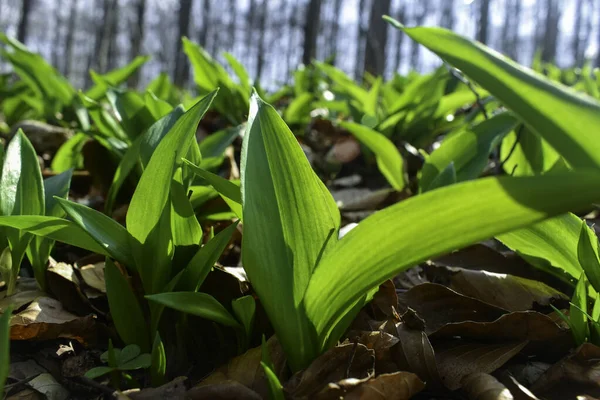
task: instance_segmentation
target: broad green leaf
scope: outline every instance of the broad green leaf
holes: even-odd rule
[[[199,148],[201,153],[204,158],[218,157],[222,156],[227,147],[242,133],[245,127],[244,125],[239,125],[239,126],[228,128],[212,133],[199,143]]]
[[[126,344],[137,344],[140,348],[142,352],[150,352],[150,337],[146,320],[137,298],[132,288],[125,277],[121,273],[111,260],[107,258],[105,264],[105,272],[106,290],[110,311],[115,327],[121,338]]]
[[[42,177],[36,152],[31,143],[20,128],[8,145],[4,160],[4,164],[0,181],[0,211],[1,215],[43,215],[45,210],[44,201],[44,193]]]
[[[516,127],[518,120],[513,116],[507,113],[502,113],[480,123],[470,129],[463,130],[445,139],[440,147],[433,151],[426,161],[422,168],[419,183],[421,189],[428,188],[433,180],[453,161],[457,181],[463,181],[477,178],[483,171],[489,160],[489,155],[493,149],[506,134]]]
[[[215,189],[236,215],[242,219],[241,192],[239,186],[228,180],[203,169],[184,159],[184,164],[188,166],[191,170],[193,172],[207,181]]]
[[[574,167],[600,167],[600,141],[594,127],[600,126],[600,103],[592,98],[578,93],[571,89],[553,82],[547,78],[517,64],[481,44],[441,28],[407,28],[388,17],[383,17],[390,23],[464,73],[479,84],[513,111],[535,132],[541,136]]]
[[[596,292],[600,293],[600,252],[598,238],[594,230],[588,227],[587,223],[583,220],[581,227],[578,243],[577,253],[579,262],[584,271],[589,281],[594,288]]]
[[[503,162],[503,167],[505,172],[513,176],[520,176],[537,175],[545,173],[550,170],[558,162],[561,157],[548,143],[548,142],[527,127],[522,128],[507,135],[502,142],[500,154],[500,158]]]
[[[183,291],[197,291],[204,281],[206,277],[225,249],[230,240],[233,233],[237,227],[238,222],[232,224],[220,232],[207,242],[204,246],[199,249],[183,271],[183,275],[178,287]]]
[[[110,71],[105,74],[101,75],[102,81],[98,83],[87,91],[85,93],[86,96],[95,100],[99,100],[106,92],[109,86],[107,84],[114,86],[118,86],[125,81],[132,75],[145,63],[151,58],[148,56],[138,56],[130,63],[123,67]]]
[[[593,171],[578,171],[537,177],[491,177],[456,184],[413,197],[374,214],[363,221],[339,241],[334,251],[324,255],[313,275],[306,293],[304,303],[308,317],[314,324],[323,346],[331,341],[330,332],[366,292],[405,269],[431,258],[518,228],[530,225],[571,209],[579,209],[600,198],[600,189],[597,184],[600,174]]]
[[[9,306],[0,317],[0,396],[4,396],[4,388],[6,380],[9,374],[10,366],[10,320],[12,313],[12,306]]]
[[[335,242],[340,223],[340,216],[335,201],[312,169],[296,139],[274,108],[263,102],[255,93],[251,100],[248,125],[244,138],[241,157],[241,189],[243,209],[244,234],[242,240],[242,258],[244,267],[277,333],[293,370],[303,368],[318,354],[313,329],[303,312],[301,303],[311,275],[319,260]]]
[[[254,320],[256,307],[256,303],[254,297],[250,295],[246,295],[236,299],[232,300],[232,307],[233,311],[237,318],[243,325],[246,338],[246,345],[252,332]]]
[[[155,337],[152,348],[151,357],[151,367],[150,371],[152,386],[157,387],[164,384],[166,371],[166,366],[167,362],[166,358],[166,354],[163,343],[160,336],[159,332],[157,330]]]
[[[113,371],[113,368],[106,366],[98,366],[100,367],[96,367],[89,369],[91,370],[86,371],[85,376],[86,377],[90,379],[94,379],[105,375]]]
[[[421,193],[439,188],[453,184],[457,182],[457,173],[454,164],[454,162],[450,162],[431,182],[428,186],[421,188]]]
[[[283,387],[273,369],[264,362],[261,361],[261,365],[266,376],[269,389],[270,399],[273,400],[285,400],[285,395]]]
[[[379,169],[388,181],[392,187],[398,191],[402,191],[405,185],[404,170],[404,165],[402,157],[395,145],[386,137],[380,133],[363,125],[351,122],[341,122],[340,126],[349,131],[360,142],[372,151],[376,155],[377,164]]]
[[[100,254],[107,255],[109,254],[106,248],[99,244],[83,229],[73,222],[61,218],[42,216],[25,216],[0,216],[0,226],[9,227],[26,231],[35,235],[41,236]]]
[[[223,54],[225,59],[226,59],[234,73],[236,74],[239,80],[240,85],[249,96],[252,90],[251,81],[247,71],[243,65],[231,54],[227,52]]]
[[[53,171],[60,173],[72,168],[77,169],[83,167],[83,160],[82,151],[83,147],[88,140],[90,140],[89,136],[85,135],[84,133],[78,132],[64,143],[60,147],[52,160],[51,167]]]
[[[171,292],[144,296],[147,299],[164,305],[175,310],[200,317],[231,327],[236,328],[241,327],[235,319],[227,310],[224,306],[219,303],[215,298],[205,293],[193,292]]]
[[[176,166],[180,164],[181,157],[188,151],[191,143],[195,138],[195,134],[198,123],[207,110],[216,94],[216,91],[203,98],[177,120],[173,126],[160,142],[156,148],[141,178],[131,201],[126,219],[127,223],[127,228],[133,237],[143,244],[150,233],[158,223],[169,198],[170,183]]]
[[[571,304],[569,312],[569,323],[575,343],[578,346],[586,342],[590,338],[590,334],[587,315],[587,305],[588,299],[586,286],[588,285],[584,274],[582,273],[580,278],[575,288],[575,291],[571,300]]]
[[[202,237],[202,230],[194,212],[193,208],[188,198],[185,186],[182,182],[182,169],[178,168],[172,181],[170,194],[171,200],[171,233],[174,246],[196,246],[200,244]]]
[[[533,225],[496,236],[497,239],[532,265],[567,281],[577,280],[582,272],[578,257],[578,241],[581,229],[581,220],[573,214],[567,213],[546,220]]]
[[[134,359],[127,362],[119,365],[119,370],[133,370],[149,368],[151,365],[152,359],[150,354],[146,353],[139,356]]]
[[[85,231],[103,248],[114,258],[131,268],[135,268],[136,265],[134,259],[132,245],[133,241],[131,236],[125,228],[113,219],[95,210],[78,203],[73,202],[57,197],[55,197],[72,221]]]
[[[307,120],[310,120],[310,111],[311,111],[314,98],[313,93],[305,92],[294,98],[287,107],[283,113],[283,117],[285,121],[289,124],[300,123]]]

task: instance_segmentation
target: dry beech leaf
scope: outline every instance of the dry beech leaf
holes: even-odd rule
[[[400,341],[392,350],[394,359],[400,370],[408,371],[414,373],[431,389],[441,388],[442,384],[438,369],[434,351],[425,332],[419,330],[409,329],[403,322],[396,325],[396,333]]]
[[[402,400],[409,399],[421,391],[425,388],[424,382],[420,380],[418,376],[412,373],[400,371],[393,373],[380,375],[361,384],[347,394],[344,398],[346,400],[382,400],[389,399]]]
[[[48,267],[46,277],[49,290],[55,298],[60,301],[65,309],[79,315],[85,315],[94,312],[98,312],[98,310],[94,309],[87,298],[81,290],[81,284],[72,265],[60,262]]]
[[[249,350],[245,353],[230,360],[227,364],[222,366],[201,382],[196,387],[212,386],[233,381],[240,383],[259,395],[263,397],[268,397],[268,385],[264,375],[264,371],[260,363],[262,360],[262,351],[261,346]],[[280,378],[285,368],[285,359],[280,345],[275,336],[272,336],[267,342],[267,346],[269,350],[272,361],[275,367],[275,372]],[[228,384],[221,386],[219,390],[225,390]]]
[[[43,367],[33,360],[28,360],[26,361],[14,362],[10,364],[9,374],[8,377],[16,381],[23,381],[28,380],[34,377],[43,373],[48,372]]]
[[[44,395],[46,399],[51,400],[66,400],[69,396],[69,391],[59,384],[50,373],[44,373],[39,375],[35,378],[26,383],[26,385]]]
[[[218,383],[197,386],[187,391],[185,399],[190,400],[261,400],[265,398],[239,382],[231,380],[225,380]]]
[[[358,343],[339,345],[327,351],[316,359],[304,370],[300,371],[293,375],[289,381],[284,385],[285,390],[294,398],[301,399],[310,399],[328,385],[328,384],[338,382],[344,379],[352,378],[363,379],[372,376],[373,372],[375,357],[375,351],[368,349],[365,345]]]
[[[600,347],[594,345],[590,343],[585,343],[578,348],[573,352],[549,368],[534,384],[530,389],[535,393],[544,398],[551,399],[574,399],[578,396],[582,396],[586,395],[594,397],[600,397]]]
[[[17,393],[10,396],[5,399],[7,400],[46,400],[45,396],[44,396],[40,393],[32,389],[28,388],[22,390]]]
[[[95,319],[91,316],[79,317],[64,310],[61,303],[57,300],[47,297],[39,297],[30,304],[26,309],[12,317],[10,322],[11,340],[44,340],[55,339],[59,337],[86,339],[95,336]]]
[[[36,298],[44,295],[44,292],[40,291],[34,278],[25,278],[21,277],[18,281],[13,295],[6,297],[6,291],[0,292],[0,314],[4,313],[7,307],[13,305],[13,310],[17,310],[27,304],[28,304]]]
[[[96,263],[84,265],[79,268],[80,273],[83,280],[88,286],[101,292],[106,294],[106,287],[104,275],[104,261]]]
[[[398,338],[386,332],[379,330],[372,331],[350,332],[346,335],[361,344],[365,345],[369,349],[374,350],[376,363],[376,373],[379,374],[386,372],[392,372],[397,371],[397,366],[392,357],[391,348],[399,342]],[[343,344],[350,343],[348,340]]]
[[[486,373],[474,373],[464,377],[462,384],[462,388],[469,400],[512,400],[515,398],[508,389],[494,377]]]
[[[405,293],[399,295],[399,307],[402,312],[409,307],[417,312],[418,316],[425,321],[425,332],[429,334],[434,332],[448,324],[465,321],[480,321],[482,322],[493,321],[505,314],[505,311],[499,308],[472,298],[464,296],[444,286],[430,283],[427,283],[413,287]]]
[[[177,377],[170,382],[158,387],[132,391],[126,391],[122,393],[132,400],[150,400],[154,399],[171,400],[182,400],[186,399],[186,388],[185,383],[186,377]]]
[[[568,297],[562,293],[541,282],[504,274],[493,273],[485,271],[459,270],[451,276],[450,288],[466,296],[472,297],[508,311],[524,311],[532,309],[535,304],[548,305],[553,300],[558,299],[568,301]]]
[[[477,343],[466,343],[462,340],[454,340],[435,346],[435,355],[440,376],[444,384],[448,389],[453,390],[459,389],[462,385],[462,381],[464,377],[478,372],[485,373],[492,373],[521,351],[527,343],[526,341],[514,343],[495,344]]]

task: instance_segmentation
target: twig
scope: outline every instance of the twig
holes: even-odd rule
[[[444,64],[452,76],[453,76],[468,87],[472,91],[476,98],[476,103],[482,112],[483,115],[486,120],[490,118],[489,117],[486,110],[481,97],[474,86],[471,81],[466,78],[460,71],[452,66],[445,61]]]
[[[497,172],[501,171],[501,170],[504,165],[510,158],[513,154],[518,144],[519,144],[521,135],[524,128],[524,124],[521,124],[518,130],[517,130],[515,142],[512,144],[511,148],[508,153],[504,160],[500,161],[497,167]]]
[[[354,339],[352,352],[350,357],[346,371],[345,377],[347,380],[350,376],[350,371],[353,361],[355,357],[358,343],[358,337],[355,337]]]

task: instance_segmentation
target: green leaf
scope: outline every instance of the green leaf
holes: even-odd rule
[[[199,249],[183,271],[183,276],[178,287],[183,291],[197,291],[204,281],[206,277],[223,252],[230,240],[233,233],[237,229],[238,222],[232,224],[220,232],[207,242],[204,246]]]
[[[582,273],[577,285],[571,301],[571,305],[569,313],[569,322],[576,345],[578,346],[586,342],[586,341],[590,336],[587,314],[587,294],[585,274]]]
[[[110,71],[103,75],[99,75],[102,79],[102,81],[98,83],[87,91],[84,95],[98,101],[106,92],[109,86],[107,84],[114,86],[117,86],[127,80],[132,75],[145,63],[151,58],[148,56],[137,56],[132,62],[123,67]]]
[[[170,292],[151,295],[147,295],[145,298],[181,312],[193,315],[223,324],[223,325],[235,328],[240,328],[239,324],[223,305],[222,305],[213,297],[205,293],[193,292]]]
[[[27,216],[0,216],[0,226],[10,227],[26,231],[35,235],[41,236],[100,254],[107,255],[109,254],[106,248],[96,242],[88,233],[73,222],[61,218],[42,216]]]
[[[340,126],[349,131],[359,141],[373,152],[376,156],[377,164],[379,169],[388,181],[392,187],[398,191],[402,191],[405,185],[404,170],[404,165],[402,157],[394,144],[386,137],[380,133],[363,125],[351,122],[341,122]]]
[[[307,365],[319,352],[311,324],[305,317],[301,303],[311,275],[319,260],[335,242],[340,223],[340,216],[335,201],[312,169],[296,139],[274,108],[263,102],[255,93],[252,98],[248,124],[242,148],[241,163],[241,188],[243,207],[244,234],[242,240],[242,260],[251,282],[258,295],[281,342],[293,370],[297,370]]]
[[[161,339],[159,332],[157,330],[153,344],[151,355],[151,367],[150,371],[152,386],[157,387],[164,384],[166,372],[166,363],[167,363],[165,350],[164,345]]]
[[[285,398],[283,387],[274,371],[265,363],[261,361],[261,365],[267,378],[267,383],[268,383],[270,399],[273,400],[284,400]]]
[[[182,168],[178,168],[172,181],[170,194],[171,200],[171,233],[174,246],[196,246],[200,244],[202,237],[202,230],[197,219],[190,201],[187,195],[186,188],[182,181]]]
[[[115,327],[121,338],[126,344],[137,344],[140,348],[142,352],[150,352],[150,342],[146,320],[136,296],[128,282],[111,260],[107,257],[105,265],[105,272],[106,290],[110,311]]]
[[[506,232],[530,225],[565,211],[584,207],[600,197],[600,189],[597,184],[600,173],[591,171],[579,171],[567,173],[558,173],[546,176],[514,178],[510,177],[491,177],[456,184],[413,197],[374,214],[363,221],[339,241],[334,252],[325,254],[311,278],[304,302],[307,314],[316,328],[323,346],[331,342],[330,333],[366,292],[400,272],[423,261]]]
[[[218,157],[222,156],[227,147],[237,138],[238,138],[243,131],[245,127],[244,125],[239,125],[234,127],[225,129],[212,133],[199,143],[199,148],[202,155],[206,158]]]
[[[121,365],[134,359],[138,356],[140,355],[141,350],[139,346],[135,344],[129,344],[122,349],[118,356],[117,363],[118,366],[122,366]]]
[[[106,366],[102,366],[98,367],[95,367],[89,370],[84,374],[85,376],[86,377],[90,379],[94,379],[105,375],[113,371],[113,368]]]
[[[64,143],[60,147],[52,160],[51,167],[53,171],[60,173],[72,168],[78,169],[83,167],[83,162],[82,149],[85,144],[90,138],[85,133],[78,132]]]
[[[10,321],[12,314],[12,306],[9,306],[0,317],[0,396],[4,396],[4,388],[6,380],[9,374],[10,366]]]
[[[463,181],[477,178],[483,171],[489,161],[489,155],[501,138],[517,126],[518,120],[509,113],[502,113],[480,123],[470,129],[463,130],[445,139],[440,147],[433,151],[427,159],[421,170],[419,183],[421,190],[428,189],[432,182],[450,163],[454,163],[457,181]]]
[[[597,293],[600,293],[600,252],[598,238],[594,230],[588,227],[587,223],[584,220],[582,223],[578,242],[577,253],[579,263],[585,272],[585,274]]]
[[[559,154],[540,136],[526,127],[522,127],[519,131],[512,132],[506,136],[502,142],[500,154],[500,159],[504,161],[503,166],[505,172],[513,176],[520,176],[537,175],[542,174],[550,170],[561,158]]]
[[[242,324],[247,339],[249,338],[252,332],[256,308],[256,305],[254,297],[250,295],[246,295],[236,299],[232,300],[232,308],[237,318]]]
[[[175,168],[179,165],[182,157],[188,150],[192,141],[195,140],[195,134],[198,123],[210,105],[217,92],[215,91],[202,99],[181,116],[160,142],[152,156],[141,178],[131,201],[126,218],[127,228],[133,237],[143,244],[150,233],[158,223],[169,198],[170,185]]]
[[[72,221],[85,231],[114,258],[131,268],[135,268],[136,264],[132,247],[134,242],[132,237],[124,227],[111,218],[95,210],[78,203],[72,202],[55,196],[56,201],[60,204]]]
[[[502,243],[515,252],[533,266],[552,274],[567,282],[578,279],[582,272],[578,256],[578,241],[581,229],[581,220],[573,214],[567,213],[521,229],[516,230],[496,236]]]
[[[390,23],[464,73],[479,84],[513,111],[535,132],[541,136],[574,167],[600,167],[600,142],[596,131],[589,131],[600,125],[600,104],[590,97],[582,95],[564,86],[557,84],[527,68],[521,66],[493,51],[481,44],[441,28],[407,28],[388,17],[383,17]]]
[[[457,182],[457,173],[454,164],[454,162],[450,162],[431,182],[428,186],[422,188],[422,193],[432,190],[453,184]]]
[[[133,370],[149,368],[152,362],[151,354],[145,353],[147,354],[142,354],[132,360],[129,361],[120,365],[119,366],[119,370]]]
[[[242,219],[241,194],[240,187],[234,183],[217,175],[203,169],[184,159],[183,162],[190,168],[192,172],[206,180],[215,189],[236,215]]]

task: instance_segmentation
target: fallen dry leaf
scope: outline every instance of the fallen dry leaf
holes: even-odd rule
[[[579,396],[587,395],[594,397],[600,397],[600,347],[594,345],[590,343],[585,343],[578,348],[573,352],[549,368],[534,384],[531,388],[532,391],[544,398],[553,399],[575,399]]]
[[[5,399],[7,400],[45,400],[45,396],[44,396],[40,393],[32,389],[28,388],[27,388],[23,390],[22,390],[15,394],[11,395],[10,396]]]
[[[486,373],[481,372],[479,373],[475,373],[465,376],[462,383],[462,388],[469,400],[512,400],[515,398],[506,387],[494,377]]]
[[[79,268],[80,273],[83,280],[88,286],[101,292],[106,294],[106,285],[104,275],[104,266],[105,262],[101,261],[96,263],[84,265]]]
[[[254,391],[238,382],[231,380],[226,380],[218,383],[210,384],[201,386],[197,386],[189,390],[186,394],[186,399],[193,400],[261,400],[265,398]]]
[[[209,376],[197,385],[197,387],[212,386],[233,381],[242,384],[254,392],[263,397],[268,396],[268,385],[264,375],[264,371],[260,363],[262,359],[262,351],[261,346],[249,350],[245,353],[239,356],[232,358],[227,364],[220,367]],[[275,371],[281,379],[285,366],[285,359],[280,345],[275,336],[272,336],[267,342],[267,346],[269,350],[272,361],[275,367]],[[231,385],[227,384],[214,390],[220,390],[225,391]]]
[[[14,306],[13,310],[17,310],[34,300],[34,299],[45,295],[46,294],[38,289],[37,282],[32,278],[20,278],[17,283],[14,294],[10,296],[6,297],[6,291],[0,292],[0,314],[4,313],[4,312],[9,305]]]
[[[510,275],[480,271],[466,270],[462,269],[451,275],[450,288],[461,294],[477,299],[508,311],[523,311],[530,310],[537,304],[546,306],[550,304],[552,300],[559,300],[568,301],[568,297],[562,293],[541,282]]]
[[[457,339],[438,344],[434,347],[436,360],[439,373],[444,384],[448,389],[453,390],[461,388],[463,379],[467,376],[477,373],[492,373],[521,351],[527,343],[526,341],[520,342],[493,344],[466,342],[463,340]]]
[[[358,343],[350,343],[337,346],[327,351],[316,359],[305,369],[294,374],[291,378],[284,386],[285,391],[290,394],[293,398],[302,399],[309,399],[322,390],[329,384],[338,382],[345,379],[352,378],[364,379],[372,376],[373,372],[375,357],[375,351],[368,349],[365,345]]]
[[[150,400],[154,399],[173,400],[182,400],[186,399],[186,391],[187,389],[185,385],[186,377],[178,377],[169,382],[156,388],[150,388],[139,390],[132,390],[123,392],[130,400]]]
[[[70,313],[63,309],[62,304],[57,300],[47,297],[40,297],[35,300],[24,310],[11,318],[10,325],[11,340],[42,340],[55,339],[61,337],[80,339],[86,341],[95,336],[95,320],[93,316],[80,317]]]
[[[389,399],[402,400],[409,399],[426,388],[424,382],[420,380],[418,376],[412,373],[400,371],[393,373],[380,375],[365,382],[359,385],[348,393],[344,398],[346,400],[382,400]]]
[[[99,310],[95,309],[81,290],[81,284],[72,265],[61,262],[48,266],[46,274],[47,283],[49,290],[55,298],[59,300],[65,309],[79,315],[85,315],[94,312],[99,313]]]
[[[69,397],[69,393],[67,389],[66,389],[57,382],[51,374],[47,373],[43,373],[38,376],[27,383],[29,387],[44,395],[47,400],[65,400]]]
[[[478,321],[482,322],[493,321],[505,314],[505,311],[499,308],[472,298],[464,296],[442,285],[429,283],[425,283],[414,287],[404,293],[399,295],[399,309],[403,312],[409,307],[417,312],[418,316],[425,321],[425,332],[429,334],[434,332],[448,324],[453,323],[467,321]]]

